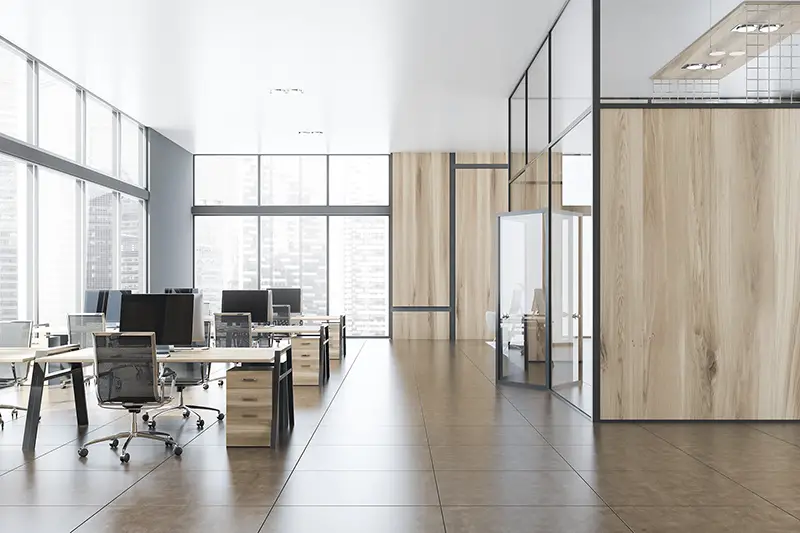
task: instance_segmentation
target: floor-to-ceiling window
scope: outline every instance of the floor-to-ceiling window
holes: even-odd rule
[[[261,155],[196,155],[195,160],[195,225],[195,286],[201,289],[212,310],[220,310],[221,290],[284,287],[301,287],[303,314],[347,314],[349,336],[389,336],[389,156]]]
[[[54,331],[66,331],[66,314],[82,311],[82,292],[88,289],[128,289],[141,293],[147,287],[146,252],[146,144],[143,126],[98,97],[6,41],[0,40],[0,133],[6,137],[0,137],[0,320],[29,319],[41,324],[48,323]]]

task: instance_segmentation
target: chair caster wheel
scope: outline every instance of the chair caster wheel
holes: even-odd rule
[[[156,424],[155,420],[150,420],[147,425],[150,430],[154,430],[156,428]]]
[[[128,454],[127,452],[120,456],[120,462],[124,464],[129,462],[130,458],[129,452]]]
[[[4,427],[5,423],[1,418],[0,420],[0,430],[4,430]]]
[[[118,439],[113,439],[109,444],[110,448],[113,449],[117,449],[119,443]]]
[[[217,415],[217,419],[220,421],[221,421],[225,418],[225,414],[224,413],[220,413]]]
[[[208,383],[204,383],[203,385],[203,389],[206,390],[210,389],[209,388],[209,384]]]
[[[218,384],[221,388],[223,385],[223,380],[219,380],[218,383]]]
[[[78,455],[82,458],[84,458],[88,456],[89,450],[86,448],[82,448],[78,450]]]
[[[144,413],[142,416],[142,420],[146,422],[150,419],[148,418],[150,418],[148,413]]]
[[[183,418],[189,418],[190,414],[191,413],[185,412],[182,414]]]
[[[197,421],[197,426],[200,430],[201,429],[204,427],[204,420],[201,419]]]
[[[12,419],[17,419],[19,416],[18,410],[16,409],[15,409],[11,411],[11,415]]]
[[[174,453],[174,455],[179,456],[181,455],[183,451],[182,447],[178,446],[176,446],[173,451]]]

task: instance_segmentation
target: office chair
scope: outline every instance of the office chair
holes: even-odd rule
[[[30,348],[33,327],[31,321],[5,321],[0,323],[0,347],[7,348]],[[0,364],[0,388],[6,388],[20,385],[28,378],[29,364],[20,365],[13,363]],[[18,418],[20,411],[26,411],[26,407],[0,404],[0,409],[10,409],[12,419]],[[5,422],[0,413],[0,430],[4,429]]]
[[[154,333],[103,333],[95,333],[95,352],[96,392],[99,406],[108,409],[126,409],[131,415],[131,427],[129,431],[117,433],[87,442],[78,451],[79,457],[86,457],[88,453],[88,446],[102,442],[110,442],[110,447],[116,451],[120,439],[126,439],[119,456],[122,463],[126,463],[131,459],[127,449],[133,438],[144,438],[163,442],[167,446],[173,448],[175,455],[181,455],[182,449],[168,433],[152,431],[139,431],[137,424],[137,415],[146,407],[159,407],[168,403],[174,398],[175,373],[167,372],[159,377]]]
[[[288,305],[273,305],[273,324],[278,325],[289,326],[291,322],[291,307]]]
[[[185,404],[184,397],[184,389],[191,386],[204,385],[206,381],[207,369],[210,365],[206,363],[175,363],[165,362],[165,373],[174,373],[175,379],[175,385],[179,394],[179,405],[173,406],[168,406],[149,412],[145,412],[141,418],[148,423],[148,427],[152,430],[156,427],[156,417],[171,411],[180,410],[184,418],[188,418],[192,415],[197,417],[196,426],[201,430],[205,423],[197,410],[206,410],[216,412],[218,420],[223,420],[226,416],[218,409],[210,406],[190,405]]]
[[[95,346],[94,339],[94,333],[104,332],[106,327],[105,318],[104,314],[100,313],[82,313],[78,314],[68,314],[68,344],[77,344],[82,348],[92,348]],[[84,380],[84,384],[88,384],[95,376],[87,376]]]
[[[214,313],[215,346],[231,348],[238,347],[252,347],[252,323],[250,313]],[[218,379],[218,385],[222,386],[226,377]]]

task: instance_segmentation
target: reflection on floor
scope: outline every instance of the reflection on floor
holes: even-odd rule
[[[125,414],[92,408],[87,432],[77,432],[68,390],[47,391],[36,455],[24,456],[20,449],[24,419],[8,421],[0,439],[0,530],[37,533],[94,532],[177,533],[214,530],[236,533],[465,533],[542,531],[580,533],[657,532],[800,532],[800,426],[789,424],[612,424],[595,426],[575,409],[548,392],[494,386],[494,353],[482,342],[390,342],[377,340],[348,346],[350,355],[343,366],[337,366],[327,389],[297,388],[297,427],[282,450],[225,448],[224,422],[209,421],[204,431],[178,416],[159,420],[160,428],[176,433],[185,450],[180,458],[171,456],[163,445],[140,442],[132,446],[130,464],[121,466],[112,450],[97,446],[84,461],[76,455],[80,441],[128,424]],[[214,383],[208,391],[191,389],[190,401],[223,406],[225,391]],[[28,389],[0,391],[0,402],[25,401]]]

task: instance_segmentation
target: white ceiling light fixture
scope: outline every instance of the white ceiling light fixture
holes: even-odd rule
[[[300,95],[304,94],[304,90],[300,88],[274,88],[269,91],[269,95],[286,95],[284,96],[293,95]]]
[[[729,56],[734,57],[741,57],[745,55],[746,53],[745,51],[739,50],[737,51],[733,51],[729,52]]]
[[[319,130],[300,130],[302,131],[298,131],[298,135],[303,136],[321,136],[325,133],[324,132]]]
[[[726,55],[728,53],[724,50],[713,50],[709,52],[709,56],[714,57],[721,57]]]
[[[759,25],[758,31],[761,33],[772,33],[778,30],[783,27],[783,24],[773,23],[763,24]]]
[[[721,69],[724,65],[721,63],[711,63],[713,64],[708,64],[704,65],[704,69],[709,71],[713,71]]]
[[[706,64],[702,63],[689,63],[691,64],[687,64],[682,67],[683,70],[696,71],[703,70],[706,66]]]
[[[730,31],[738,33],[753,33],[759,31],[761,25],[756,23],[748,23],[744,24],[738,24]]]

